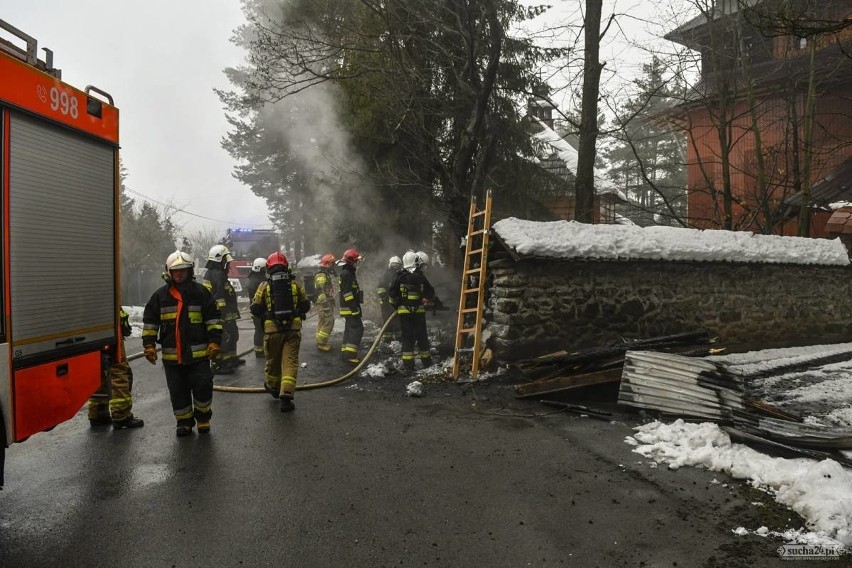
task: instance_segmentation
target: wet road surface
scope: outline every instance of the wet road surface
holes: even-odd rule
[[[149,567],[297,566],[314,567],[385,566],[777,566],[776,541],[732,535],[733,528],[763,522],[766,508],[749,505],[759,497],[715,474],[687,468],[677,471],[651,467],[623,441],[639,418],[616,412],[611,423],[557,413],[534,402],[518,401],[511,396],[510,382],[496,380],[473,388],[429,383],[422,399],[403,396],[410,377],[357,378],[333,387],[297,392],[295,413],[280,413],[277,402],[266,394],[215,393],[211,435],[177,439],[162,368],[134,360],[134,413],[146,421],[144,429],[119,431],[90,427],[84,410],[67,423],[12,447],[7,454],[6,487],[0,494],[0,567],[94,566]],[[331,379],[348,370],[336,355],[316,352],[311,319],[303,335],[301,383]],[[263,362],[249,355],[247,364],[232,377],[217,377],[217,384],[260,386]],[[242,320],[241,352],[250,348],[250,331]],[[140,351],[138,339],[128,342],[128,354]],[[331,342],[340,345],[340,321]],[[775,509],[774,514],[791,518],[795,515]]]

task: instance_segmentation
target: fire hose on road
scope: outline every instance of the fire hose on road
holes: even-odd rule
[[[382,337],[389,325],[396,317],[395,311],[386,320],[366,354],[354,368],[345,374],[337,378],[331,380],[315,383],[301,384],[297,384],[296,390],[308,390],[332,386],[340,383],[356,375],[367,362],[376,350],[382,339]],[[244,393],[267,393],[267,391],[263,386],[257,387],[244,387],[236,386],[214,385],[213,390],[221,392]],[[144,352],[128,356],[128,362],[144,356]],[[253,352],[253,349],[240,354],[240,356]]]

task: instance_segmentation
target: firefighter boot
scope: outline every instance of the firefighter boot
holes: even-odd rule
[[[276,385],[274,386],[264,381],[264,388],[273,398],[278,399],[279,397],[279,392],[280,386]]]
[[[280,398],[280,411],[285,412],[294,411],[295,407],[292,396],[282,395]]]
[[[144,425],[144,421],[132,415],[122,419],[113,421],[113,429],[129,429],[143,427]]]
[[[200,421],[200,419],[197,423],[197,429],[199,434],[208,434],[210,431],[210,421]]]
[[[211,362],[211,368],[213,375],[229,375],[234,374],[234,370],[231,366],[219,359],[218,359]]]
[[[333,349],[332,348],[329,344],[325,343],[317,343],[317,349],[322,352],[329,352]]]

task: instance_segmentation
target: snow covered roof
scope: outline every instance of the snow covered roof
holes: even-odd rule
[[[741,231],[703,230],[656,226],[642,228],[635,225],[621,225],[587,224],[570,221],[536,222],[511,217],[497,222],[492,226],[501,242],[519,256],[560,259],[609,260],[654,260],[827,265],[846,266],[850,264],[846,249],[840,240],[816,239],[755,234]]]
[[[572,174],[576,174],[578,163],[578,151],[555,131],[542,121],[535,117],[531,117],[536,124],[540,127],[540,130],[534,134],[535,138],[549,146],[552,152],[564,163],[566,167]],[[595,185],[598,190],[611,190],[615,187],[605,174],[595,167]]]

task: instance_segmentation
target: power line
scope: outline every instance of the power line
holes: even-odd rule
[[[124,191],[128,192],[168,208],[185,214],[204,219],[213,221],[227,225],[240,226],[250,225],[254,227],[269,226],[269,223],[241,223],[212,218],[185,210],[174,205],[166,203],[125,187]]]

